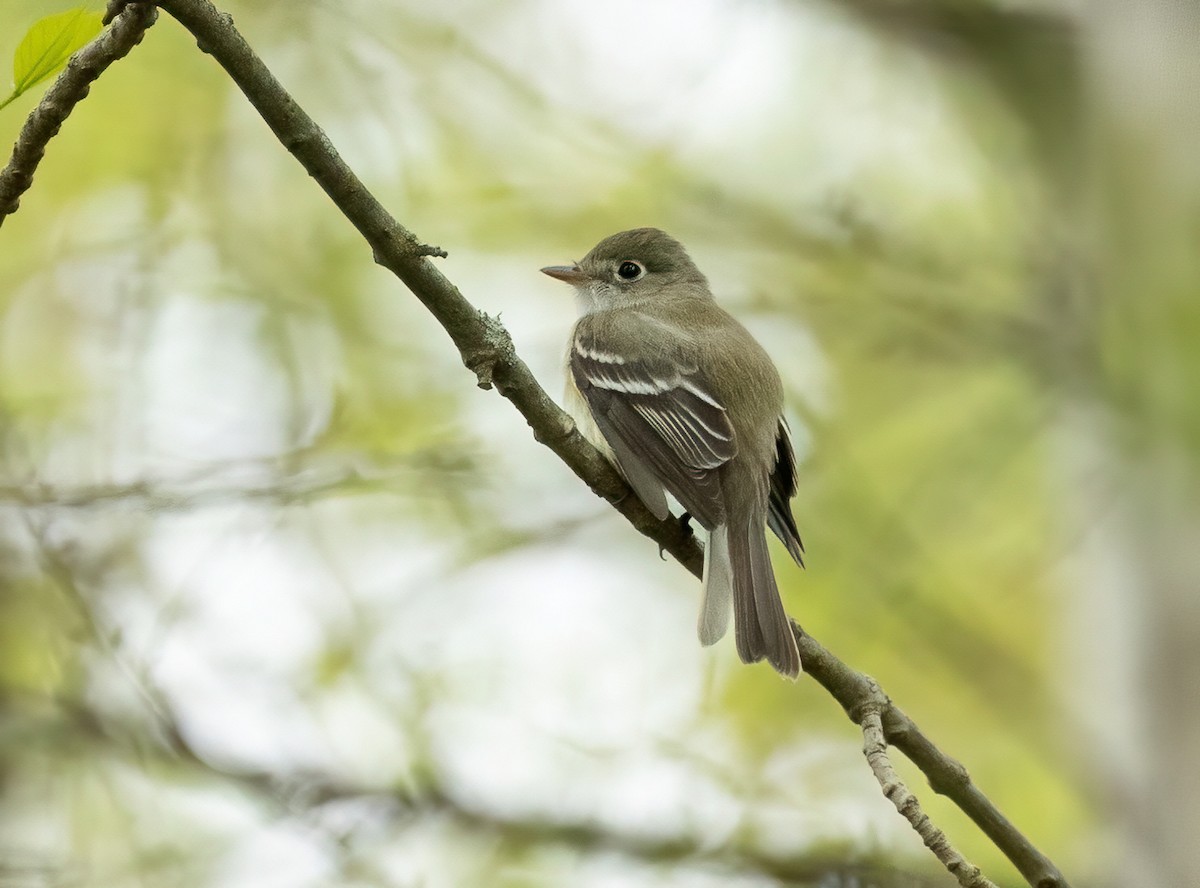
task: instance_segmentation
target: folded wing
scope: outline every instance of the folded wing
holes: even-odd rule
[[[666,505],[660,490],[665,487],[708,530],[722,523],[726,514],[717,470],[737,453],[734,431],[724,408],[712,394],[695,366],[674,355],[631,355],[577,329],[569,355],[570,370],[595,419],[639,497],[660,517],[666,517]]]

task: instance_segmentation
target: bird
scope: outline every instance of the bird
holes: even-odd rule
[[[797,467],[789,427],[783,415],[784,391],[779,373],[766,351],[735,318],[717,304],[708,282],[680,242],[658,228],[637,228],[607,236],[576,264],[544,267],[541,272],[574,286],[579,315],[567,343],[567,406],[582,434],[616,466],[640,500],[660,521],[669,517],[668,492],[708,534],[704,557],[702,602],[697,630],[702,645],[713,645],[726,633],[732,609],[738,655],[746,664],[766,659],[778,673],[794,679],[802,671],[797,642],[781,600],[767,546],[766,527],[772,530],[798,565],[803,567],[803,546],[790,504],[797,491]]]

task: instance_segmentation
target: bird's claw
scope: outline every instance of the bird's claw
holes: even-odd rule
[[[678,524],[685,539],[694,536],[694,532],[691,526],[692,515],[685,511],[678,517]],[[659,543],[659,555],[661,560],[666,560],[665,551],[665,546]]]
[[[680,516],[678,520],[681,530],[685,537],[690,537],[694,536],[694,532],[691,526],[692,517],[689,512],[685,511]]]

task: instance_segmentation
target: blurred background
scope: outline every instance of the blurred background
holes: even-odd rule
[[[106,73],[53,142],[21,209],[0,229],[0,885],[207,886],[946,886],[952,883],[881,794],[861,757],[859,732],[817,685],[738,664],[731,640],[703,651],[694,638],[699,587],[535,443],[521,416],[462,368],[446,335],[371,253],[195,42],[165,14],[133,54]],[[227,2],[240,29],[379,198],[420,238],[450,251],[440,267],[480,309],[500,316],[544,386],[557,396],[574,299],[537,268],[579,258],[604,234],[654,224],[683,239],[723,302],[763,341],[783,372],[802,470],[795,512],[810,555],[807,572],[776,560],[789,613],[848,662],[871,675],[1078,886],[1186,886],[1199,862],[1200,655],[1200,80],[1198,8],[1169,0],[1081,5],[1057,0],[614,0],[247,2]],[[968,857],[1004,887],[1023,883],[992,845],[900,762],[927,810]],[[0,11],[0,59],[35,20],[70,4],[9,0]],[[41,89],[0,112],[0,141],[10,144]]]

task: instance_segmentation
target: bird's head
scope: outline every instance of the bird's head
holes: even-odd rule
[[[680,242],[657,228],[640,228],[617,233],[602,240],[579,262],[570,266],[549,266],[541,269],[543,273],[571,284],[576,288],[582,313],[634,306],[681,294],[695,295],[699,292],[707,293],[707,281],[697,268]]]

